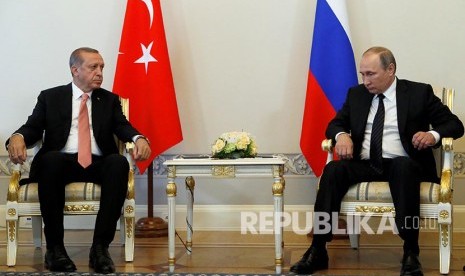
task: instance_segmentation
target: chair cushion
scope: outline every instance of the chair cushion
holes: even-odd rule
[[[88,182],[72,182],[74,183],[67,184],[65,188],[65,202],[90,201],[99,201],[101,192],[100,185]],[[18,202],[28,202],[30,203],[35,202],[39,202],[38,193],[38,183],[30,183],[25,185],[21,185],[19,191],[19,195]]]
[[[359,201],[366,202],[364,201],[377,202],[392,202],[392,199],[390,191],[388,182],[361,182],[349,188],[348,192],[346,194],[343,199],[343,201]],[[440,185],[436,183],[430,182],[421,182],[420,187],[420,203],[438,203],[439,201]]]

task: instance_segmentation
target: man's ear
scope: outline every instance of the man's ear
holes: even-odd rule
[[[71,73],[73,77],[77,75],[78,73],[78,68],[76,66],[72,66],[71,69]]]
[[[395,69],[396,69],[394,64],[392,63],[390,63],[387,69],[388,69],[390,73],[395,74]]]

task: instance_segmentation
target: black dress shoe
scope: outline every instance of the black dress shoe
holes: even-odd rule
[[[423,276],[422,267],[418,259],[418,255],[413,253],[409,251],[409,252],[404,253],[404,255],[402,261],[402,266],[400,275],[403,276]]]
[[[328,262],[329,260],[326,248],[322,247],[323,248],[318,248],[311,246],[305,253],[301,259],[290,268],[290,271],[296,274],[311,274],[315,271],[329,268],[328,267]]]
[[[60,272],[72,272],[76,271],[76,267],[72,260],[68,256],[64,246],[60,245],[56,245],[51,249],[47,249],[45,256],[45,268],[51,271]]]
[[[108,251],[108,247],[98,244],[97,245],[93,245],[90,251],[89,258],[89,266],[94,269],[95,272],[98,273],[106,274],[113,273],[115,272],[115,268],[113,260],[112,260]]]

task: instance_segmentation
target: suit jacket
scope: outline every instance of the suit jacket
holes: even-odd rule
[[[411,158],[419,162],[422,166],[425,172],[430,173],[427,178],[437,180],[435,161],[432,150],[433,149],[429,148],[422,150],[418,150],[413,147],[412,142],[413,135],[419,131],[428,131],[432,129],[439,133],[441,138],[446,137],[458,138],[464,135],[464,127],[461,121],[442,102],[434,93],[432,87],[428,84],[396,79],[397,83],[396,90],[396,100],[399,135],[404,149]],[[350,133],[354,146],[354,150],[353,155],[355,160],[359,160],[368,116],[374,94],[369,93],[363,84],[349,89],[345,102],[334,118],[329,124],[326,131],[326,137],[335,141],[336,134],[340,132],[345,132]]]
[[[35,157],[49,151],[59,151],[65,146],[70,132],[72,116],[72,86],[71,83],[42,91],[38,97],[36,105],[26,123],[19,128],[15,133],[19,133],[23,135],[28,148],[41,140],[43,141],[41,148]],[[100,88],[93,91],[92,96],[92,121],[93,133],[97,144],[101,150],[104,156],[118,152],[118,148],[115,140],[114,135],[120,140],[124,142],[130,142],[134,136],[141,134],[134,128],[133,128],[124,115],[121,106],[118,96],[104,89]],[[31,165],[30,178],[34,179],[39,158],[34,158]]]

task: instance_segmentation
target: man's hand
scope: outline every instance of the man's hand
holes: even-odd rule
[[[420,132],[422,131],[415,133],[412,139],[412,143],[415,149],[421,150],[435,145],[436,142],[434,136],[429,132]]]
[[[345,133],[343,133],[338,136],[337,141],[335,146],[335,150],[338,157],[342,160],[349,160],[353,158],[353,143],[351,138],[349,134]]]
[[[8,151],[10,160],[15,164],[22,164],[26,161],[27,155],[27,151],[25,142],[23,136],[19,134],[14,134],[9,138]]]
[[[148,142],[144,137],[141,137],[136,140],[135,145],[133,152],[133,156],[134,160],[138,161],[142,161],[146,160],[150,157],[151,151],[150,146]]]

